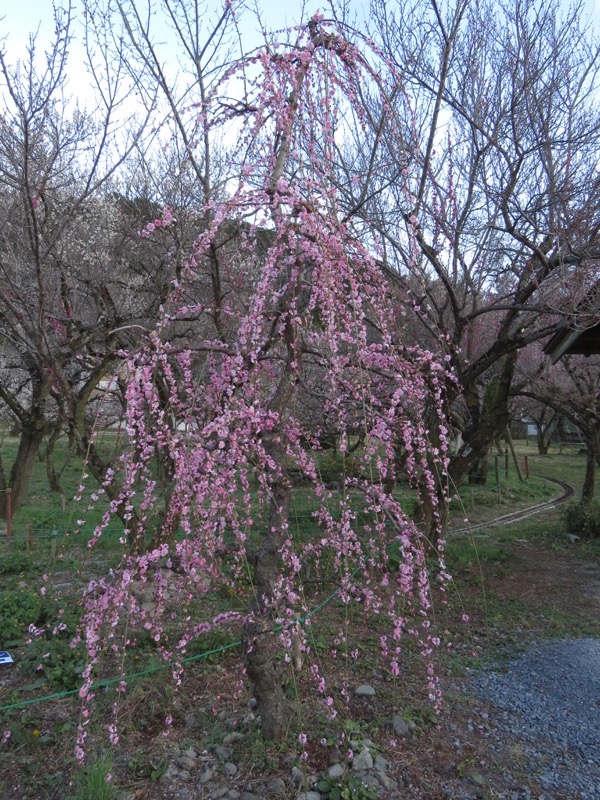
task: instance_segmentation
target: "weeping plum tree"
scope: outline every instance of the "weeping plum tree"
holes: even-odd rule
[[[430,656],[438,642],[429,624],[430,588],[423,537],[384,485],[401,439],[408,478],[430,504],[440,503],[435,484],[444,478],[447,447],[442,404],[446,373],[430,353],[394,340],[390,291],[374,258],[378,238],[364,221],[340,211],[330,168],[351,105],[360,121],[359,86],[379,91],[377,55],[348,42],[338,28],[317,17],[290,33],[291,45],[270,44],[248,59],[234,64],[198,107],[199,121],[208,137],[227,124],[237,131],[229,156],[233,176],[223,201],[210,197],[199,211],[206,223],[164,307],[163,316],[143,347],[128,355],[127,428],[131,444],[119,468],[122,494],[111,506],[127,509],[134,524],[125,533],[138,539],[138,547],[126,547],[122,568],[88,589],[82,633],[90,655],[80,696],[91,699],[93,674],[101,667],[102,645],[120,653],[143,627],[166,658],[176,666],[194,640],[222,625],[240,629],[243,635],[245,668],[259,705],[264,737],[282,739],[290,722],[281,681],[292,660],[299,668],[311,604],[304,591],[304,564],[334,577],[342,603],[360,602],[363,612],[387,619],[390,633],[381,637],[381,647],[398,675],[403,635],[414,635],[424,656],[431,700],[440,700]],[[302,396],[323,396],[324,412],[339,432],[342,455],[357,414],[367,435],[364,449],[356,454],[360,478],[343,475],[335,490],[323,483],[319,469],[320,430],[303,412]],[[245,607],[199,619],[197,602],[213,585],[229,586],[238,598],[250,578]],[[314,507],[315,536],[299,538],[291,522],[294,477],[299,475]],[[315,662],[309,669],[326,708],[334,710],[345,688],[329,686]],[[240,102],[222,102],[237,79],[247,92]],[[152,611],[139,598],[140,584],[153,594]],[[109,511],[89,544],[95,545],[112,516]],[[181,613],[176,619],[167,610],[174,593]],[[401,565],[393,569],[387,554],[393,544]],[[80,727],[78,753],[82,757],[87,722]],[[219,264],[219,285],[205,279]],[[146,532],[153,530],[152,544],[145,549]]]

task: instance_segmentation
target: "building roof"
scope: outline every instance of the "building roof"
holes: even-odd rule
[[[576,328],[570,327],[558,332],[551,337],[544,347],[544,353],[550,356],[552,363],[556,363],[564,355],[578,354],[587,356],[600,354],[600,322],[586,328]]]

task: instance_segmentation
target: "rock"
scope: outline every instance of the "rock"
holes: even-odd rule
[[[248,702],[248,704],[249,708],[253,709],[257,708],[258,704],[256,698],[252,697]]]
[[[272,780],[268,785],[268,793],[277,796],[285,797],[287,794],[287,789],[285,781],[279,777]]]
[[[199,783],[203,785],[210,781],[213,775],[213,770],[211,769],[207,769],[200,777],[199,779]]]
[[[369,738],[360,740],[356,739],[350,740],[350,745],[353,751],[357,752],[358,751],[365,748],[372,749],[377,749],[377,747]]]
[[[227,795],[227,800],[239,800],[240,796],[240,792],[238,790],[234,789],[230,789]]]
[[[313,791],[306,791],[308,792],[303,792],[297,796],[296,800],[321,800],[321,796],[319,792]]]
[[[184,755],[189,758],[192,759],[196,760],[198,756],[196,751],[194,749],[190,748],[184,751]]]
[[[230,776],[230,777],[236,774],[238,770],[237,766],[230,762],[228,762],[224,764],[223,769],[226,775]]]
[[[306,776],[301,770],[294,766],[291,771],[291,775],[293,780],[295,784],[301,788],[306,788],[307,782]]]
[[[364,684],[360,686],[355,690],[355,695],[359,697],[372,697],[376,694],[375,690],[371,685]]]
[[[383,788],[389,790],[396,789],[397,785],[396,781],[392,779],[383,772],[375,772],[375,776]]]
[[[344,768],[341,764],[337,763],[331,766],[328,770],[328,775],[333,778],[339,778],[343,776],[345,772]]]
[[[353,771],[367,770],[373,768],[373,758],[370,752],[367,748],[364,748],[359,754],[355,756],[352,763],[352,767]]]
[[[410,726],[400,715],[396,714],[391,719],[386,722],[386,727],[392,728],[395,734],[399,736],[403,736],[407,735],[410,731]]]
[[[175,764],[185,770],[189,772],[196,769],[197,763],[197,758],[191,758],[186,755],[178,757],[175,761]]]
[[[567,538],[570,543],[574,544],[580,541],[580,537],[576,535],[572,534],[567,534]]]
[[[171,763],[162,777],[162,781],[166,782],[178,780],[184,780],[186,781],[191,779],[191,775],[185,770],[177,767],[175,763]]]
[[[377,754],[375,758],[374,765],[375,770],[380,773],[386,773],[390,766],[390,762],[380,754]]]
[[[260,800],[255,795],[249,792],[245,791],[241,794],[240,800]]]
[[[378,778],[374,775],[369,773],[365,773],[365,774],[361,776],[361,781],[367,786],[375,788],[379,788],[380,784]]]
[[[212,800],[219,800],[227,795],[229,791],[229,787],[225,786],[219,786],[211,792],[209,796]]]
[[[223,740],[223,744],[227,746],[235,743],[244,739],[244,734],[240,732],[236,731],[226,735]]]
[[[232,754],[232,748],[227,746],[221,745],[217,745],[215,748],[215,753],[219,759],[219,760],[224,761],[228,760]]]

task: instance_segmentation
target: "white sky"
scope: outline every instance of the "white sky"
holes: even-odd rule
[[[37,33],[36,45],[39,58],[43,58],[43,50],[51,44],[54,27],[53,0],[0,0],[0,48],[5,51],[8,63],[14,65],[17,60],[24,58],[31,34]],[[241,32],[245,49],[250,50],[260,46],[264,42],[258,21],[250,9],[256,7],[266,28],[270,30],[278,30],[300,23],[303,15],[305,20],[317,11],[324,11],[326,16],[327,0],[247,0],[248,10],[242,16]],[[69,93],[85,105],[86,97],[90,97],[89,85],[90,77],[82,66],[86,61],[84,48],[80,41],[83,28],[83,0],[72,0],[74,14],[73,37],[67,71]],[[210,13],[207,30],[216,13],[223,8],[224,0],[206,0],[206,6]],[[346,0],[351,8],[361,16],[368,7],[369,0]],[[142,11],[146,9],[149,1],[156,7],[160,7],[160,0],[139,0],[139,6]],[[160,57],[168,60],[169,46],[160,48]],[[69,0],[54,0],[57,6],[64,7],[68,5]],[[153,39],[160,39],[158,25],[153,32]],[[169,36],[168,30],[164,29],[166,40]]]
[[[43,48],[51,43],[54,26],[53,19],[53,0],[0,0],[0,46],[5,50],[9,64],[14,64],[17,59],[24,56],[30,34],[39,29],[38,40],[38,52],[42,55]],[[327,0],[247,0],[248,7],[256,6],[267,28],[276,30],[299,23],[303,15],[305,20],[320,9],[327,15]],[[67,74],[70,95],[78,98],[82,106],[90,96],[89,87],[90,78],[82,66],[85,60],[85,54],[82,46],[77,40],[82,29],[83,0],[72,0],[75,11],[74,42],[72,46]],[[245,48],[252,49],[263,43],[258,24],[252,12],[248,11],[243,15],[241,31]],[[600,0],[583,0],[589,11],[591,25],[595,27],[596,34],[600,37]],[[369,0],[345,0],[359,19],[368,13]],[[223,0],[206,0],[206,7],[214,12],[223,8]],[[157,7],[161,0],[138,0],[141,10],[150,2]],[[404,0],[387,0],[390,7],[400,7]],[[162,58],[168,58],[169,49],[167,45],[159,51]],[[67,5],[68,0],[54,0],[60,6]],[[566,5],[571,4],[566,0],[560,0]],[[169,34],[166,30],[164,38],[168,39]],[[155,40],[158,34],[154,31]]]

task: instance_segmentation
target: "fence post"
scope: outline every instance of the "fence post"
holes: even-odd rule
[[[526,480],[529,480],[529,470],[528,457],[526,454],[524,457],[525,474]]]
[[[497,488],[498,504],[501,505],[501,491],[499,475],[500,474],[499,465],[499,455],[495,455],[495,473]]]
[[[6,489],[6,530],[7,538],[12,538],[13,531],[12,530],[12,490],[10,487]]]

